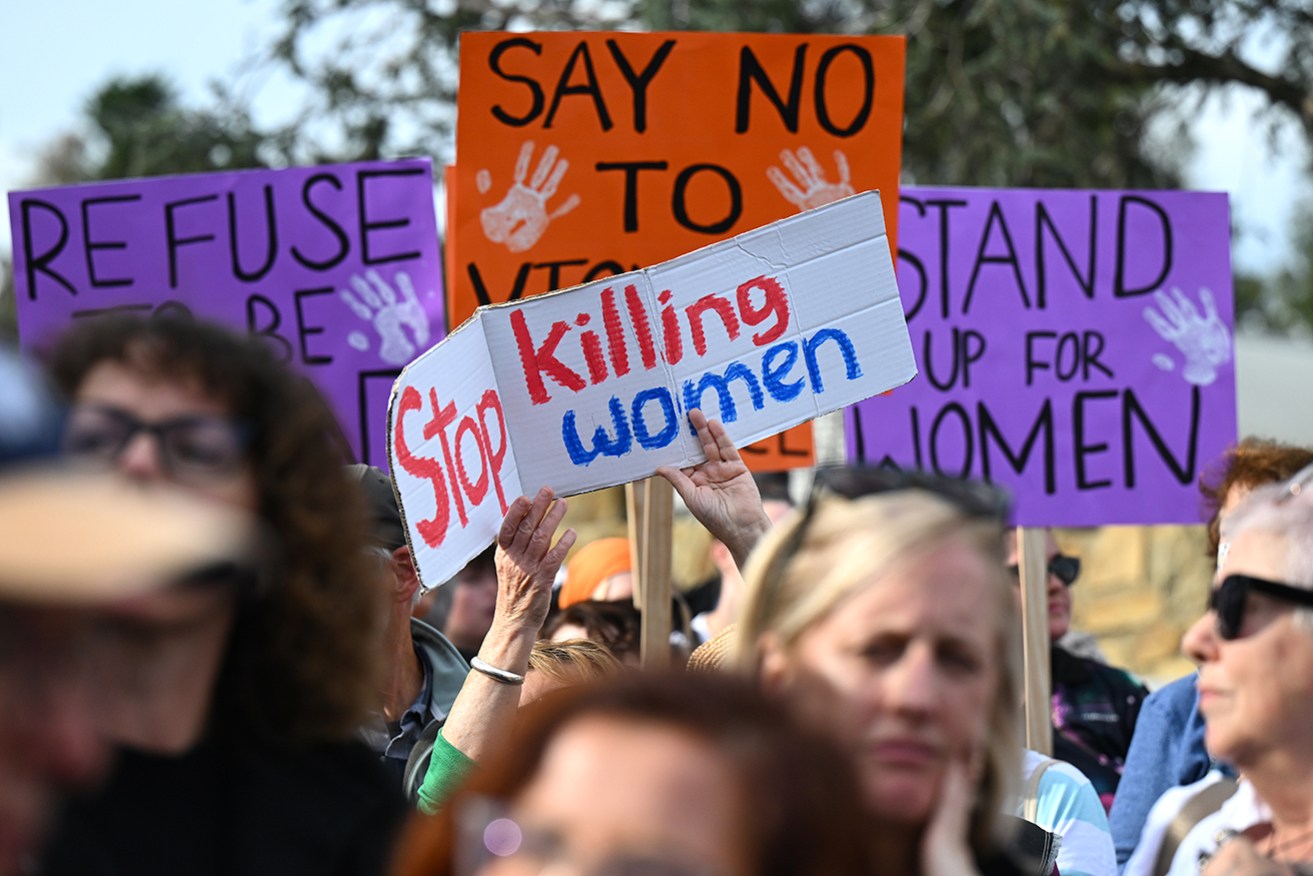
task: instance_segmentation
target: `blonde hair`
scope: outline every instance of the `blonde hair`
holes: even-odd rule
[[[602,644],[588,639],[571,639],[559,642],[539,640],[535,643],[530,654],[528,670],[540,673],[560,685],[567,686],[592,682],[619,673],[624,665]]]
[[[785,653],[793,650],[804,633],[895,564],[939,549],[948,540],[958,541],[979,554],[992,572],[989,583],[996,609],[996,647],[999,687],[991,702],[984,765],[970,826],[971,845],[980,853],[1005,842],[998,814],[1009,810],[1020,768],[1020,694],[1022,671],[1019,627],[1014,593],[1004,571],[1002,525],[969,516],[947,501],[923,490],[902,490],[850,500],[828,497],[819,499],[810,516],[798,512],[775,528],[755,550],[744,572],[746,592],[730,660],[752,675],[758,673],[762,638],[769,636]]]

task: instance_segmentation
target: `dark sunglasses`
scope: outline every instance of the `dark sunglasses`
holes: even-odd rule
[[[1218,636],[1223,640],[1230,641],[1240,638],[1250,591],[1300,606],[1313,607],[1313,590],[1245,575],[1234,574],[1226,577],[1209,595],[1208,609],[1216,613],[1216,628]]]
[[[108,405],[84,404],[74,406],[68,415],[63,444],[65,452],[72,457],[108,466],[114,464],[136,434],[145,432],[153,436],[159,449],[161,464],[170,475],[182,480],[201,480],[232,474],[244,464],[250,442],[248,430],[226,418],[203,415],[194,415],[153,422],[143,421],[128,411]]]
[[[1072,586],[1078,578],[1081,570],[1081,559],[1061,554],[1055,554],[1049,561],[1047,565],[1047,572],[1056,577],[1066,586]],[[1020,570],[1017,564],[1008,565],[1008,570],[1013,576],[1019,579],[1020,575]]]

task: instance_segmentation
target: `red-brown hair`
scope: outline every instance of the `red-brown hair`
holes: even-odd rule
[[[1216,558],[1220,539],[1220,512],[1230,492],[1236,488],[1251,490],[1255,487],[1285,480],[1313,461],[1313,450],[1272,440],[1249,436],[1231,447],[1201,475],[1199,485],[1205,510],[1209,517],[1207,527],[1210,557]]]
[[[593,686],[557,692],[524,712],[512,744],[484,768],[479,769],[436,817],[414,816],[399,847],[394,876],[446,876],[453,873],[454,816],[470,798],[487,797],[510,801],[532,781],[551,742],[569,725],[583,718],[601,716],[666,726],[707,743],[735,774],[745,806],[743,837],[725,837],[726,842],[743,842],[754,873],[764,876],[821,876],[872,872],[861,793],[851,763],[830,740],[806,729],[741,678],[709,674],[630,675]]]

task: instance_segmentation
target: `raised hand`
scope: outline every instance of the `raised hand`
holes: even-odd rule
[[[1216,379],[1219,367],[1232,359],[1232,339],[1229,330],[1219,317],[1211,290],[1200,287],[1199,296],[1204,311],[1203,315],[1179,288],[1173,288],[1170,296],[1162,291],[1156,292],[1154,298],[1162,314],[1147,306],[1143,311],[1144,317],[1163,339],[1175,345],[1185,358],[1183,377],[1190,383],[1201,386],[1211,385]]]
[[[573,193],[549,215],[545,204],[555,193],[570,164],[564,157],[558,160],[559,150],[554,144],[547,146],[531,179],[525,183],[534,147],[533,141],[527,141],[522,145],[515,169],[513,184],[499,204],[482,210],[480,217],[485,236],[493,242],[504,243],[511,252],[522,252],[532,247],[546,230],[551,221],[564,215],[579,205],[580,197]],[[477,173],[476,182],[480,191],[486,193],[491,186],[491,175],[485,170]]]
[[[690,409],[689,419],[701,443],[706,461],[688,468],[661,467],[655,472],[670,482],[694,516],[715,537],[729,548],[737,564],[742,568],[753,546],[772,524],[762,505],[759,489],[721,422],[707,419],[700,409]]]
[[[376,269],[369,269],[364,276],[353,275],[350,280],[352,289],[339,289],[339,296],[359,318],[373,326],[381,342],[379,357],[390,364],[403,365],[411,361],[419,351],[427,347],[430,335],[428,317],[419,301],[409,275],[399,270],[393,276],[393,281],[401,291],[400,296]],[[348,335],[348,344],[359,351],[369,350],[371,343],[365,332],[355,331]],[[414,344],[404,331],[408,327],[414,338]]]
[[[549,608],[552,588],[557,572],[576,539],[574,529],[567,529],[553,547],[552,540],[567,510],[564,499],[553,504],[553,492],[544,486],[531,501],[524,497],[517,498],[508,509],[498,535],[495,555],[498,589],[495,619],[520,630],[531,631],[530,645],[543,624]]]
[[[797,206],[800,211],[821,206],[854,194],[847,159],[842,151],[835,150],[834,156],[839,176],[838,183],[830,183],[809,147],[803,146],[796,151],[796,156],[787,149],[781,151],[781,160],[785,167],[792,175],[793,179],[788,178],[776,165],[767,169],[768,178],[786,199]]]
[[[499,531],[495,555],[498,589],[493,622],[479,649],[479,658],[496,668],[521,676],[527,674],[530,654],[548,612],[555,575],[577,536],[569,528],[553,546],[552,539],[566,512],[565,501],[553,502],[552,490],[543,487],[531,501],[521,495],[510,505]],[[470,671],[441,730],[445,741],[476,762],[503,748],[509,739],[523,688]],[[445,799],[450,790],[439,771],[429,774],[419,792],[420,808],[431,815]]]

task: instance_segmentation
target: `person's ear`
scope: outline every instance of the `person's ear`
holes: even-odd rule
[[[761,688],[769,695],[778,696],[788,688],[792,675],[792,661],[780,642],[778,636],[771,631],[761,637],[757,645],[758,661],[758,677]]]
[[[408,603],[412,602],[420,584],[417,572],[413,564],[409,546],[404,544],[392,552],[391,565],[396,583],[396,601]]]

